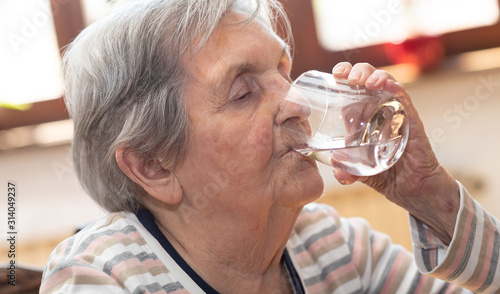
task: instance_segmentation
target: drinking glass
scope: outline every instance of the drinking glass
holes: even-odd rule
[[[315,71],[308,71],[300,76],[292,85],[281,106],[279,115],[298,116],[281,124],[280,129],[281,135],[285,143],[296,151],[325,164],[342,169],[351,174],[361,176],[370,176],[385,171],[395,164],[402,154],[407,142],[409,131],[408,117],[404,107],[393,94],[386,91],[377,91],[349,84],[346,80],[335,79],[332,74]]]

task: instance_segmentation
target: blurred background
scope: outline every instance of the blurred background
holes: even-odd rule
[[[294,51],[293,78],[310,69],[329,71],[338,61],[367,62],[389,71],[407,87],[421,116],[436,153],[442,164],[494,215],[500,218],[500,154],[500,137],[497,132],[500,126],[500,39],[499,0],[344,0],[282,0],[290,19],[294,36]],[[8,262],[7,189],[8,180],[16,184],[16,262],[42,268],[55,245],[73,234],[77,228],[105,214],[82,190],[72,169],[70,153],[72,125],[62,99],[60,61],[65,47],[84,28],[128,1],[84,0],[0,0],[0,184],[2,188],[0,206],[0,262]],[[411,249],[406,213],[363,185],[342,186],[335,181],[329,167],[320,166],[326,185],[325,192],[319,202],[329,203],[347,217],[358,216],[367,218],[374,228],[391,235],[393,241]]]

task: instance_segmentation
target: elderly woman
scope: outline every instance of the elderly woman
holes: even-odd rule
[[[401,247],[391,244],[387,236],[371,230],[366,222],[341,218],[332,208],[311,203],[323,193],[323,183],[313,160],[293,151],[279,136],[279,126],[302,123],[307,117],[299,111],[288,111],[286,117],[278,116],[280,105],[290,85],[291,58],[288,44],[276,34],[275,21],[286,19],[276,0],[199,0],[159,0],[139,2],[86,28],[69,48],[64,57],[67,102],[75,125],[73,152],[76,171],[88,194],[110,213],[59,245],[51,256],[45,271],[41,293],[396,293],[467,292],[462,287],[475,291],[492,293],[500,290],[498,222],[487,214],[439,164],[433,153],[415,109],[403,87],[388,74],[365,64],[339,63],[333,70],[334,76],[373,89],[385,89],[400,97],[411,118],[410,137],[405,154],[393,168],[377,176],[358,178],[338,170],[333,174],[342,183],[364,182],[410,212],[415,259]],[[421,275],[416,267],[432,276]]]

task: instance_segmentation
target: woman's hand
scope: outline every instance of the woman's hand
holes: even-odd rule
[[[385,196],[389,200],[409,211],[414,216],[431,228],[438,237],[445,243],[449,243],[453,235],[456,218],[459,207],[459,185],[453,178],[439,163],[432,149],[429,141],[425,133],[423,125],[409,95],[401,84],[397,83],[393,77],[387,72],[382,70],[377,70],[371,65],[364,63],[357,64],[353,66],[349,63],[343,62],[336,65],[333,69],[333,74],[335,78],[348,80],[351,84],[364,86],[369,89],[376,90],[385,90],[393,94],[405,106],[409,119],[410,128],[408,141],[403,155],[393,167],[378,175],[367,177],[360,177],[349,174],[339,169],[334,169],[334,175],[341,184],[351,184],[357,181],[363,182]]]

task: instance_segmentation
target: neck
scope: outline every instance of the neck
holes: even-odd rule
[[[222,293],[270,293],[269,289],[284,289],[283,293],[290,291],[288,275],[281,265],[282,254],[301,208],[292,209],[272,206],[265,210],[254,209],[245,211],[232,212],[209,207],[198,210],[191,206],[191,217],[186,218],[187,203],[182,203],[175,209],[162,209],[155,205],[150,207],[160,229],[178,252],[193,269],[210,285]],[[261,212],[256,215],[255,211]]]

